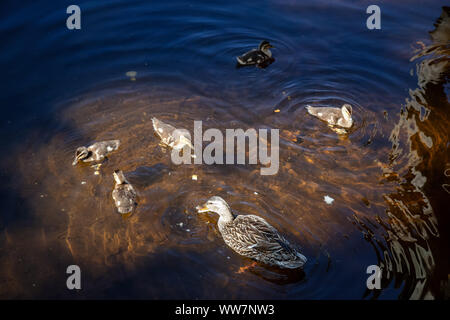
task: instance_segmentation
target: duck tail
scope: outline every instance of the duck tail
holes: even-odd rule
[[[120,140],[113,140],[113,143],[114,147],[113,145],[114,150],[117,150],[119,148],[120,144]]]
[[[307,260],[307,258],[303,255],[298,252],[294,252],[294,256],[290,256],[292,257],[287,261],[284,261],[278,264],[281,266],[285,268],[292,269],[296,269],[301,268],[306,264]]]
[[[309,114],[313,115],[315,114],[314,112],[314,108],[312,106],[308,105],[305,107],[305,108]]]
[[[306,265],[307,259],[305,256],[298,252],[296,252],[296,256],[298,257],[299,262],[299,266],[302,267],[305,263]]]

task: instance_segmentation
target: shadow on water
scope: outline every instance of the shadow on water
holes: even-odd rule
[[[397,289],[404,282],[403,290],[398,297],[402,299],[419,299],[448,298],[448,279],[449,261],[447,256],[437,256],[432,253],[448,250],[448,232],[449,219],[446,213],[449,194],[445,187],[449,181],[446,172],[450,167],[450,162],[448,150],[449,144],[450,105],[445,90],[450,77],[450,7],[444,7],[441,17],[437,20],[434,31],[429,32],[433,43],[428,46],[418,43],[421,47],[411,61],[417,61],[416,68],[418,88],[410,90],[405,106],[401,109],[398,123],[391,132],[392,149],[389,155],[389,162],[383,169],[383,177],[379,183],[398,185],[395,192],[384,195],[387,208],[385,217],[377,216],[371,219],[354,216],[355,223],[375,249],[382,272],[382,287],[387,289],[392,281]],[[379,294],[378,289],[372,294],[368,289],[363,296],[376,298]]]
[[[170,170],[169,167],[161,163],[151,166],[143,166],[138,168],[134,171],[126,175],[131,184],[139,188],[143,188],[148,187],[154,183],[163,179],[165,175],[169,174]]]

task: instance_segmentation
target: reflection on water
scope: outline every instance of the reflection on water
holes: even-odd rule
[[[444,183],[440,185],[450,164],[448,150],[449,132],[448,128],[450,106],[444,89],[448,82],[450,66],[450,8],[446,7],[437,22],[434,30],[430,33],[433,43],[426,47],[420,42],[421,47],[411,61],[416,61],[418,88],[409,91],[410,96],[401,110],[399,121],[392,131],[390,137],[392,144],[388,165],[383,166],[383,183],[395,183],[399,186],[395,192],[384,195],[387,207],[387,216],[383,218],[378,216],[374,219],[382,228],[380,235],[376,236],[374,231],[355,216],[355,220],[369,242],[374,246],[383,272],[384,287],[388,286],[389,282],[395,280],[397,287],[403,280],[406,284],[399,297],[411,299],[433,299],[432,288],[440,285],[441,280],[444,287],[448,285],[447,281],[448,260],[436,260],[432,251],[439,250],[438,239],[442,236],[439,231],[437,214],[443,205],[438,203],[447,197]],[[440,216],[441,223],[447,218]],[[435,270],[438,265],[441,271]],[[385,242],[381,241],[380,237],[384,238]]]
[[[330,6],[324,3],[302,5],[285,1],[272,1],[268,9],[261,10],[254,4],[246,4],[239,13],[207,2],[191,7],[160,4],[123,8],[126,14],[137,17],[125,27],[121,19],[110,19],[126,30],[118,34],[107,33],[99,23],[86,34],[68,42],[71,50],[84,40],[90,49],[98,38],[105,42],[105,47],[74,53],[63,65],[86,82],[97,81],[82,94],[63,95],[51,90],[61,107],[38,126],[23,129],[27,137],[9,149],[1,164],[4,183],[0,188],[4,209],[0,218],[0,298],[268,298],[287,299],[358,298],[413,299],[440,298],[447,283],[448,255],[445,204],[449,181],[448,136],[448,73],[449,67],[448,8],[437,22],[429,46],[422,45],[413,58],[419,87],[412,89],[398,116],[399,104],[405,97],[411,48],[404,47],[418,40],[413,36],[406,40],[397,34],[379,36],[375,41],[349,23],[361,8],[344,2],[331,8],[340,18],[329,25],[330,16],[314,13]],[[152,116],[193,132],[194,120],[203,120],[203,129],[216,128],[223,132],[228,128],[280,128],[280,170],[275,176],[261,176],[259,165],[174,165],[152,130]],[[238,214],[259,214],[277,228],[308,257],[304,272],[290,272],[259,266],[242,274],[236,272],[251,261],[234,253],[221,241],[215,214],[197,214],[194,208],[212,195],[221,195]],[[305,112],[304,105],[339,106],[345,103],[352,104],[355,124],[348,135],[337,135],[325,125]],[[121,169],[138,191],[139,203],[135,213],[126,219],[117,214],[111,197],[114,169]],[[101,167],[98,176],[89,164],[71,165],[75,148],[81,145],[119,138],[122,144]],[[274,40],[276,63],[267,68],[234,69],[234,57],[267,37]],[[82,271],[82,291],[75,293],[65,289],[67,265],[78,264]],[[366,267],[377,263],[383,270],[382,290],[366,290]],[[89,7],[87,12],[113,18],[121,3],[109,9]],[[147,20],[154,24],[152,42],[144,32]],[[70,69],[74,61],[87,62],[87,70]],[[394,47],[387,55],[379,50],[380,43],[383,48]],[[246,25],[250,13],[255,24]],[[430,26],[412,25],[418,31]],[[137,13],[145,10],[145,19]],[[327,196],[335,201],[326,203]]]

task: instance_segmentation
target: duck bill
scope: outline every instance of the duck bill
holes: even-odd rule
[[[196,209],[198,212],[199,213],[208,212],[209,210],[209,209],[206,204],[202,204],[204,205],[200,205],[196,207]]]
[[[75,158],[72,164],[73,166],[77,165],[77,164],[79,160],[78,158]]]

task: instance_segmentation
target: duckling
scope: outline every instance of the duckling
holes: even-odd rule
[[[114,179],[116,183],[114,189],[112,193],[112,197],[114,200],[119,213],[124,214],[129,213],[133,211],[137,204],[136,200],[137,194],[133,187],[127,180],[121,170],[115,170],[113,174]]]
[[[199,213],[211,211],[219,214],[218,227],[221,234],[226,244],[239,254],[264,263],[268,265],[291,269],[302,268],[308,259],[292,247],[289,243],[279,232],[264,219],[258,216],[252,215],[242,215],[234,216],[231,212],[230,208],[224,199],[218,196],[213,196],[205,204],[196,207]]]
[[[344,128],[351,128],[353,124],[352,115],[352,106],[349,104],[344,104],[341,108],[323,107],[313,107],[308,105],[306,108],[308,113],[322,120],[327,122],[330,126],[336,126]]]
[[[259,44],[258,49],[254,49],[236,58],[237,60],[238,66],[245,66],[256,65],[259,67],[264,67],[273,62],[275,58],[272,58],[272,54],[270,50],[273,47],[266,39]]]
[[[100,161],[104,160],[107,155],[108,154],[118,149],[120,142],[119,140],[111,140],[107,141],[97,142],[87,147],[83,146],[78,148],[75,153],[75,158],[72,164],[74,166],[80,161],[87,162]]]
[[[153,127],[156,133],[160,138],[162,143],[172,148],[177,150],[181,150],[186,145],[190,147],[193,151],[194,147],[185,130],[177,129],[171,125],[164,122],[154,117],[152,119]]]

